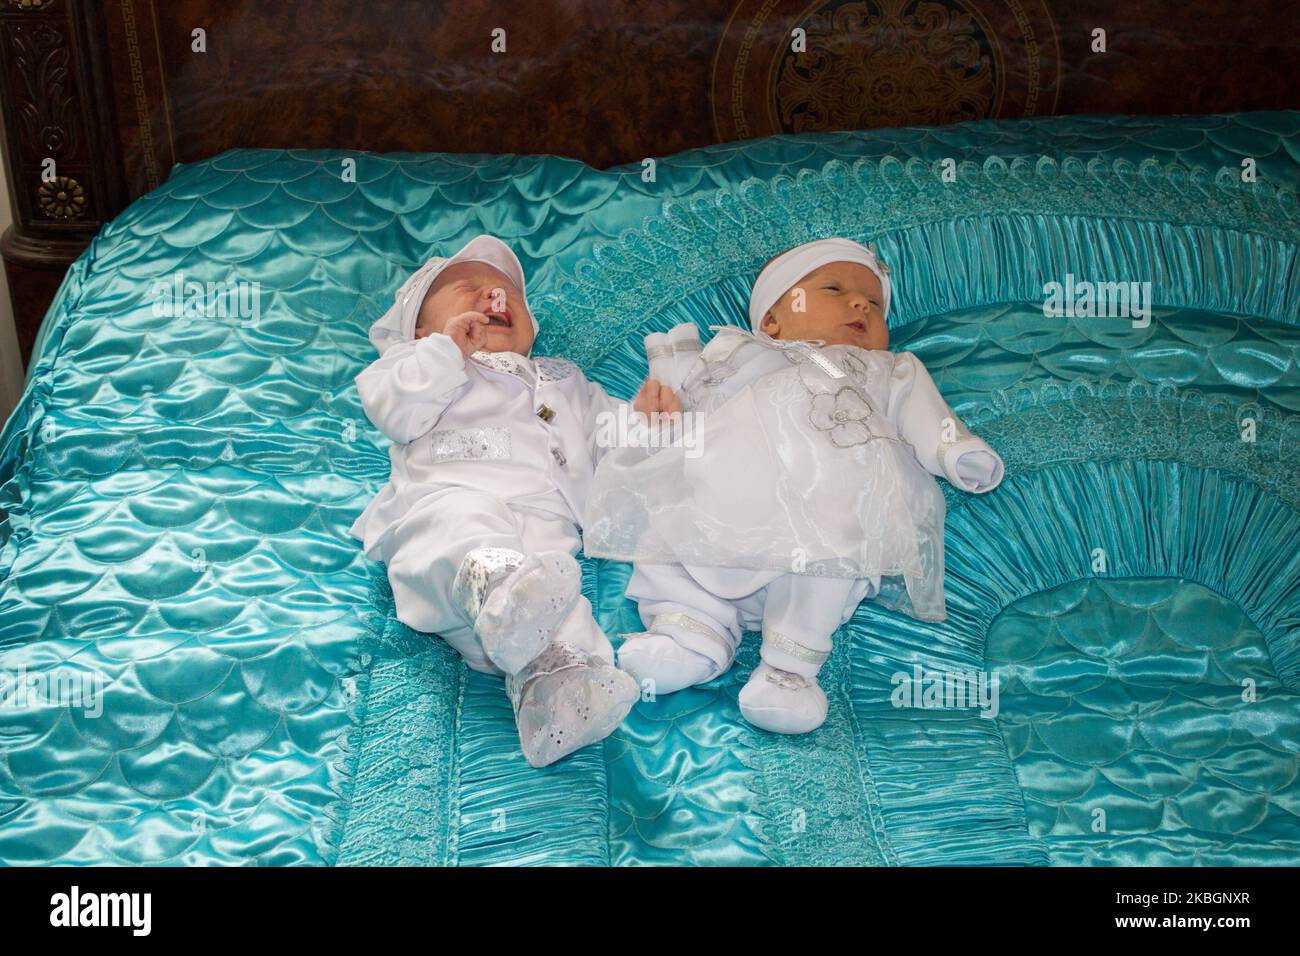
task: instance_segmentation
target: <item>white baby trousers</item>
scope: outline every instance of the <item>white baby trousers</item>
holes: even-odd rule
[[[636,601],[645,627],[669,635],[684,647],[712,659],[722,671],[729,667],[745,630],[762,630],[761,658],[772,667],[814,678],[831,652],[833,633],[851,617],[860,602],[879,588],[877,580],[823,577],[776,571],[638,564],[630,579],[626,595]]]
[[[390,538],[385,557],[398,620],[416,630],[438,634],[460,654],[470,668],[490,674],[503,673],[487,657],[464,607],[453,596],[453,584],[467,553],[479,548],[504,548],[530,555],[545,551],[561,551],[574,556],[581,549],[577,528],[571,521],[557,515],[512,506],[495,495],[464,488],[450,488],[425,496],[403,519]],[[590,602],[582,598],[555,632],[554,641],[566,641],[612,664],[614,658],[612,646],[593,618]]]

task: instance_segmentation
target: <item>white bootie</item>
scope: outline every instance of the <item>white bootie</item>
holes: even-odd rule
[[[556,629],[572,611],[581,593],[581,570],[573,556],[565,552],[551,551],[527,556],[502,549],[478,549],[468,555],[457,577],[454,589],[474,623],[474,627],[487,657],[506,674],[517,674],[550,643]],[[508,555],[517,555],[514,565],[503,563],[492,566],[490,551]]]
[[[673,693],[688,687],[708,682],[721,671],[712,659],[686,648],[665,633],[643,632],[626,635],[618,653],[618,666],[635,678],[636,682],[656,695]]]
[[[652,378],[678,392],[687,375],[699,358],[702,350],[698,328],[693,322],[676,325],[666,333],[659,332],[647,335],[644,340],[648,364],[648,377]]]
[[[662,383],[671,385],[675,370],[672,345],[667,334],[662,332],[657,332],[645,335],[644,342],[648,366],[647,378],[652,378]]]
[[[738,696],[741,714],[754,726],[776,733],[801,734],[813,731],[825,722],[828,711],[827,697],[815,678],[806,678],[790,672],[777,669],[761,661]]]
[[[506,676],[506,688],[514,709],[521,747],[527,761],[534,767],[546,766],[589,744],[602,740],[618,727],[639,696],[635,681],[610,663],[565,641],[553,641],[519,673]]]

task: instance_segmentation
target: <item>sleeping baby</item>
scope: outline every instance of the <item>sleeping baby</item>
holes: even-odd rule
[[[524,754],[532,766],[543,766],[608,735],[622,721],[638,693],[634,680],[615,668],[613,650],[581,592],[578,529],[598,453],[593,440],[598,414],[617,411],[619,404],[565,359],[528,357],[538,327],[525,299],[523,268],[509,247],[491,236],[478,236],[450,258],[432,258],[398,289],[395,305],[371,328],[370,339],[382,355],[358,376],[357,385],[366,415],[391,442],[391,478],[351,528],[370,558],[386,562],[398,619],[416,630],[439,633],[475,670],[504,675]],[[643,390],[637,406],[651,412]]]
[[[943,571],[944,498],[932,474],[970,492],[988,492],[1002,480],[1003,462],[985,442],[965,429],[914,354],[888,352],[889,271],[871,250],[847,239],[826,239],[791,249],[767,263],[753,286],[749,307],[750,331],[725,326],[714,336],[680,384],[681,405],[694,419],[696,454],[677,447],[619,450],[603,459],[593,484],[585,536],[586,554],[636,562],[626,593],[637,602],[646,632],[626,636],[618,663],[650,691],[667,693],[712,680],[730,668],[744,629],[761,630],[761,660],[740,693],[741,714],[759,728],[782,733],[807,733],[825,722],[828,703],[816,678],[832,649],[832,636],[866,597],[924,620],[944,620]]]

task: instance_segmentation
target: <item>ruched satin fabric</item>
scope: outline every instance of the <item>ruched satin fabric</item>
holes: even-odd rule
[[[1300,864],[1300,468],[1300,216],[1300,113],[1161,118],[1076,117],[765,139],[663,157],[650,184],[637,165],[598,173],[568,159],[238,150],[185,167],[107,226],[73,267],[42,330],[24,395],[0,438],[0,692],[0,861],[9,864],[1114,864]],[[840,633],[822,678],[831,706],[823,729],[791,739],[743,723],[735,699],[757,657],[752,634],[731,673],[706,686],[640,704],[613,738],[542,771],[526,766],[499,679],[468,671],[444,643],[397,624],[382,567],[368,562],[346,530],[388,475],[387,446],[362,415],[352,378],[374,357],[365,332],[411,269],[485,231],[519,252],[543,329],[537,353],[567,355],[615,394],[629,396],[645,373],[643,335],[682,322],[744,324],[750,282],[768,256],[816,236],[875,241],[895,280],[891,349],[916,352],[955,411],[1005,458],[1008,477],[992,494],[968,497],[946,486],[946,621],[927,624],[866,604]],[[1043,316],[1044,281],[1152,281],[1151,322]],[[916,669],[997,673],[999,709],[894,707],[896,676]],[[159,316],[158,281],[257,283],[257,316]],[[584,589],[610,636],[640,629],[621,563],[586,561]],[[103,688],[94,706],[14,695],[20,674]],[[951,157],[961,174],[944,185],[935,165]],[[1258,182],[1241,183],[1242,158],[1256,159]],[[343,158],[357,159],[357,183],[339,176]]]

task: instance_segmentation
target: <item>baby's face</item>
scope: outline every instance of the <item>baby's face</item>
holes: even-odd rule
[[[870,350],[883,350],[888,348],[889,334],[883,310],[883,292],[881,282],[872,270],[858,263],[834,262],[823,266],[806,275],[771,308],[759,327],[773,338],[785,340],[822,339],[829,345],[851,345]],[[796,294],[799,289],[803,294],[802,311]]]
[[[488,317],[489,323],[484,329],[487,340],[481,350],[491,352],[513,352],[527,356],[530,352],[534,338],[532,318],[521,292],[504,273],[483,262],[464,262],[451,265],[441,272],[426,294],[417,319],[416,337],[421,338],[435,332],[442,332],[446,322],[454,316],[471,311],[481,312]]]

